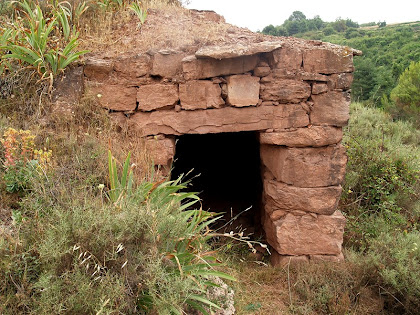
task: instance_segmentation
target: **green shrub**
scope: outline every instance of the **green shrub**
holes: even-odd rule
[[[86,189],[77,184],[59,183],[52,173],[51,178],[45,178],[43,183],[38,182],[21,203],[22,219],[19,224],[18,238],[22,243],[10,252],[11,242],[4,238],[0,248],[1,253],[8,250],[7,260],[2,258],[0,266],[0,279],[10,275],[9,262],[17,263],[22,255],[30,250],[35,256],[36,268],[13,274],[12,279],[0,291],[0,296],[6,308],[20,313],[23,307],[19,305],[17,294],[20,284],[26,288],[21,294],[25,304],[24,308],[34,313],[53,314],[64,312],[75,313],[91,313],[104,312],[178,314],[198,310],[204,314],[219,308],[206,295],[208,288],[212,286],[212,276],[234,280],[230,276],[217,270],[219,264],[207,243],[210,236],[208,226],[217,219],[213,214],[200,210],[187,210],[199,200],[194,193],[181,193],[185,187],[179,180],[160,183],[142,182],[133,187],[130,194],[122,194],[123,190],[116,196],[118,202],[109,203],[103,187]],[[110,164],[113,176],[120,180],[118,163],[111,157]]]
[[[348,227],[348,235],[352,240],[352,245],[367,247],[367,238],[378,236],[380,232],[387,230],[416,228],[416,222],[419,216],[418,210],[420,189],[419,185],[420,163],[418,157],[420,153],[419,145],[420,139],[420,131],[415,129],[409,122],[393,122],[389,115],[378,109],[365,107],[360,104],[352,104],[351,113],[351,120],[345,132],[344,143],[346,147],[349,160],[342,199],[342,208],[349,218]]]
[[[372,260],[378,271],[380,277],[378,282],[381,286],[381,291],[384,296],[387,296],[388,304],[388,308],[401,312],[412,313],[417,313],[420,306],[420,233],[416,231],[405,233],[398,232],[388,233],[382,233],[379,237],[372,241],[370,248],[367,254]]]
[[[390,108],[394,115],[401,117],[410,119],[416,122],[420,127],[420,62],[414,63],[414,62],[400,75],[397,86],[392,90],[391,94],[391,98],[394,102],[396,108]]]

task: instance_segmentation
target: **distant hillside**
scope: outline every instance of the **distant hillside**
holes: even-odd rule
[[[281,25],[277,26],[269,25],[263,29],[262,33],[279,36],[291,36],[309,39],[314,39],[348,46],[363,51],[363,56],[355,58],[354,62],[356,70],[352,90],[353,100],[371,101],[379,106],[387,100],[391,91],[395,86],[400,75],[412,62],[418,62],[420,58],[420,21],[388,25],[384,22],[359,24],[349,19],[338,19],[334,22],[325,22],[318,16],[308,20],[301,11],[296,11]]]

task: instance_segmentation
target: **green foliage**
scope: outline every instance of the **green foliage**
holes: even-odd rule
[[[379,28],[367,29],[361,29],[358,24],[349,19],[338,18],[335,22],[328,23],[322,21],[318,15],[312,19],[308,19],[302,14],[293,15],[281,25],[277,26],[269,25],[263,29],[262,33],[278,36],[291,35],[303,38],[320,40],[354,48],[363,51],[363,56],[354,59],[355,69],[352,96],[354,101],[369,101],[380,107],[386,105],[385,99],[389,99],[391,91],[396,85],[398,78],[411,62],[418,62],[420,59],[419,22],[403,25],[387,26],[385,21],[378,23]],[[376,22],[360,25],[364,27],[377,26]],[[280,34],[280,30],[286,30],[286,34]]]
[[[401,75],[399,79],[396,87],[392,90],[391,94],[391,98],[394,102],[398,110],[396,111],[399,116],[411,118],[420,126],[420,61],[416,63],[412,63]]]
[[[35,313],[54,314],[65,311],[72,313],[141,313],[182,314],[195,309],[206,315],[219,308],[207,295],[208,288],[215,285],[212,279],[216,277],[234,280],[231,276],[218,270],[220,264],[207,244],[207,240],[211,237],[209,225],[217,219],[212,213],[200,210],[188,210],[200,200],[194,193],[184,193],[185,185],[179,180],[158,183],[141,182],[134,188],[130,165],[130,153],[126,158],[120,175],[117,167],[118,163],[109,151],[109,168],[112,185],[116,202],[107,203],[102,189],[86,186],[87,169],[79,171],[84,174],[69,185],[68,180],[73,178],[69,171],[69,165],[57,166],[51,177],[38,178],[32,190],[21,203],[18,235],[4,237],[0,229],[0,253],[3,257],[0,261],[0,299],[2,307],[19,313],[24,309]],[[87,160],[82,156],[74,156],[73,162]],[[33,258],[24,265],[22,259],[29,256]],[[62,176],[61,167],[65,167],[66,175]],[[83,155],[92,154],[92,150],[86,150]],[[21,286],[24,290],[18,291]]]
[[[418,211],[420,190],[419,180],[420,172],[420,162],[418,158],[420,154],[420,131],[415,129],[409,122],[393,122],[390,116],[378,109],[365,107],[360,104],[352,104],[350,123],[345,133],[344,141],[349,159],[342,199],[342,207],[349,219],[348,224],[349,228],[348,235],[350,245],[363,248],[369,247],[369,239],[376,237],[382,232],[394,230],[417,229],[416,223],[420,215]]]
[[[129,8],[134,12],[135,12],[138,17],[140,21],[140,26],[144,24],[147,16],[147,10],[146,10],[142,8],[140,3],[138,2],[133,2],[130,6]]]
[[[119,202],[125,196],[130,197],[132,193],[133,183],[133,177],[132,166],[130,166],[130,159],[131,153],[128,153],[122,169],[121,179],[119,178],[118,173],[117,164],[117,160],[112,156],[111,151],[108,151],[108,162],[109,174],[110,186],[109,197],[112,202],[115,203]]]
[[[36,69],[42,78],[44,77],[55,76],[61,72],[71,63],[79,59],[79,57],[88,51],[76,51],[78,44],[78,33],[70,25],[69,19],[71,15],[71,7],[64,4],[59,4],[57,9],[47,13],[42,10],[40,6],[24,0],[23,2],[16,2],[17,10],[25,17],[13,21],[11,29],[3,27],[1,31],[2,45],[0,48],[2,52],[2,65],[8,65],[3,62],[6,60],[12,60],[20,63],[25,66],[30,66]],[[57,28],[61,30],[62,38],[57,41],[54,33]],[[79,13],[84,13],[82,9]]]
[[[382,286],[383,294],[387,295],[394,308],[394,312],[400,313],[404,312],[413,314],[417,312],[420,306],[420,234],[417,230],[407,233],[383,233],[372,242],[368,255],[373,262],[373,265],[377,268],[379,276],[379,282]]]

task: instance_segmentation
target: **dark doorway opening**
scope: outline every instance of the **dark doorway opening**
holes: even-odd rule
[[[174,163],[171,178],[174,179],[191,172],[186,178],[191,180],[188,190],[198,192],[202,202],[202,208],[213,212],[224,213],[224,218],[218,223],[219,227],[229,222],[225,229],[237,232],[245,230],[245,233],[261,233],[261,208],[262,188],[258,134],[254,132],[239,132],[237,133],[228,133],[197,135],[182,135],[177,139]],[[237,220],[228,221],[237,216]]]

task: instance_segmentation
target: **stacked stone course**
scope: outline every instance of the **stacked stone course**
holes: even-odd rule
[[[109,109],[116,119],[139,131],[144,135],[155,164],[169,171],[175,151],[175,137],[184,134],[199,134],[250,131],[260,132],[264,209],[262,220],[268,243],[273,247],[272,263],[277,264],[289,261],[328,260],[338,261],[343,258],[341,248],[345,218],[337,209],[347,158],[341,142],[343,128],[349,119],[350,87],[353,76],[353,55],[359,53],[348,48],[319,42],[265,41],[247,45],[237,44],[203,47],[191,55],[181,50],[165,50],[148,54],[131,54],[112,59],[100,59],[90,58],[86,63],[84,71],[88,92],[97,97],[102,106]]]

